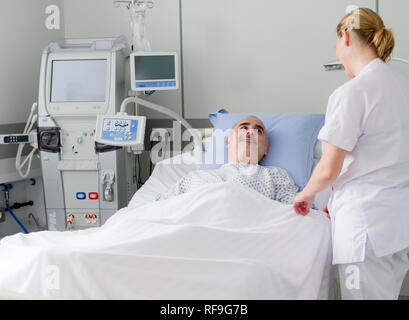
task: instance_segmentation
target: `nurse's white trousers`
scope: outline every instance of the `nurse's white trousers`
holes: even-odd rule
[[[400,290],[404,279],[409,269],[409,257],[408,259],[409,248],[383,257],[376,257],[369,240],[367,238],[365,250],[365,258],[363,262],[342,264],[338,264],[338,268],[342,299],[345,300],[394,300],[398,299]]]

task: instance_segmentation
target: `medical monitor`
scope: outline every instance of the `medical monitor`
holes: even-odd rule
[[[120,72],[111,69],[113,62],[110,52],[60,52],[50,53],[47,59],[47,66],[44,72],[45,76],[44,80],[45,88],[46,107],[49,114],[55,116],[82,116],[108,112],[115,97],[115,91],[111,93],[112,87],[112,78],[117,76],[111,72]],[[114,107],[110,112],[116,112]]]
[[[131,86],[132,90],[137,91],[164,90],[178,89],[178,66],[176,53],[150,52],[138,52],[136,53],[132,53],[130,57],[131,77]]]
[[[104,102],[106,98],[107,64],[107,60],[103,59],[95,59],[93,60],[56,60],[52,61],[52,70],[51,91],[50,102],[54,103],[77,102]]]

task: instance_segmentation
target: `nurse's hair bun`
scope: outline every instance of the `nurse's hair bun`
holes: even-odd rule
[[[356,33],[363,42],[373,47],[378,57],[385,61],[387,61],[392,53],[395,43],[393,34],[391,29],[386,28],[381,17],[369,8],[358,8],[348,13],[342,18],[337,27],[338,38],[342,36],[342,31],[347,30],[351,30]]]
[[[379,58],[380,58],[384,61],[388,61],[387,60],[390,56],[393,50],[394,46],[394,37],[391,29],[383,27],[374,33],[373,40],[372,38],[372,43],[374,47]]]

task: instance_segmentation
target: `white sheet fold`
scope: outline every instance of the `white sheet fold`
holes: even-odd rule
[[[313,210],[305,217],[295,214],[292,207],[269,199],[253,190],[238,184],[223,183],[205,186],[195,191],[168,200],[149,203],[137,208],[126,207],[110,218],[101,228],[66,232],[48,231],[33,233],[28,235],[20,234],[4,238],[0,243],[0,292],[14,292],[20,294],[41,295],[67,299],[323,299],[328,298],[330,288],[331,252],[330,222],[323,212]]]

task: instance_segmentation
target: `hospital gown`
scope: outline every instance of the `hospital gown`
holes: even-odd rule
[[[254,165],[235,162],[231,162],[222,166],[218,169],[205,171],[199,170],[191,172],[179,180],[174,187],[167,192],[156,196],[156,201],[163,200],[194,190],[206,184],[226,182],[239,183],[255,190],[268,198],[287,204],[291,204],[295,195],[298,191],[298,187],[294,183],[292,179],[285,170],[277,167],[265,167],[258,165]]]

